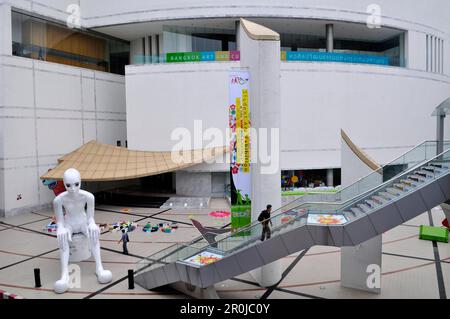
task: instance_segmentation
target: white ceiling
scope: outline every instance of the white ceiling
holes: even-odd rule
[[[337,21],[314,20],[310,19],[276,18],[251,18],[249,19],[281,33],[292,33],[325,36],[325,26],[328,22],[334,24],[334,30],[335,38],[340,39],[349,39],[371,41],[377,42],[385,40],[402,33],[404,31],[385,27],[377,29],[370,29],[365,24],[361,24]],[[234,30],[236,18],[214,18],[209,19],[174,20],[168,21],[145,22],[94,28],[96,31],[129,41],[144,37],[153,34],[161,33],[164,25],[191,27],[198,27],[224,29]]]

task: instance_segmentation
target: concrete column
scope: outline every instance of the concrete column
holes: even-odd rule
[[[381,293],[381,277],[382,245],[382,235],[380,235],[353,247],[341,247],[341,285],[344,287],[351,288],[376,293]]]
[[[11,6],[8,4],[0,3],[0,55],[11,55],[12,53],[12,39],[11,16]],[[0,172],[0,217],[5,217],[6,211],[5,188],[5,177],[3,173],[4,172]],[[1,64],[2,57],[0,56],[0,105],[4,105],[6,85],[6,77],[3,72],[3,68]],[[4,154],[2,149],[4,144],[3,138],[3,134],[0,134],[0,154]],[[0,128],[5,126],[6,118],[0,118]],[[0,166],[4,167],[3,166],[3,159],[0,158]]]
[[[380,293],[381,287],[377,285],[371,286],[373,277],[381,282],[382,241],[382,236],[380,235],[356,246],[341,248],[341,285],[344,287],[357,289],[374,293]],[[364,155],[360,149],[355,150],[355,146],[350,147],[346,141],[342,138],[341,157],[341,173],[342,189],[361,178],[374,171],[354,152],[359,152]],[[382,175],[371,177],[372,184],[366,186],[371,188],[382,183]],[[354,197],[357,194],[349,194],[348,198]],[[368,189],[362,188],[361,192]]]
[[[326,24],[326,48],[327,52],[333,52],[334,48],[334,29],[333,24]]]
[[[327,169],[327,186],[334,186],[334,173],[333,169]]]
[[[235,21],[235,25],[236,39],[236,50],[239,51],[240,49],[240,21]]]
[[[144,43],[143,38],[139,38],[130,42],[130,53],[131,63],[134,64],[143,64],[145,63],[144,54]]]
[[[404,33],[400,35],[399,50],[400,59],[399,64],[400,67],[406,67],[406,58],[405,60],[406,54],[405,47],[407,46],[406,41],[407,41]]]
[[[12,55],[12,33],[11,10],[11,5],[4,3],[0,5],[0,55]]]
[[[437,118],[436,132],[437,148],[437,154],[439,154],[443,152],[444,134],[444,125],[445,113],[444,115],[440,115],[436,116]]]
[[[265,208],[267,204],[271,204],[274,210],[281,206],[281,175],[279,163],[280,153],[279,149],[280,143],[280,134],[274,140],[270,137],[272,132],[279,132],[281,124],[280,71],[280,44],[279,35],[273,31],[246,20],[241,20],[239,28],[239,40],[241,60],[241,67],[250,70],[250,106],[252,127],[256,129],[267,129],[268,140],[262,140],[262,135],[258,133],[258,142],[252,137],[251,143],[252,151],[251,175],[252,183],[252,209],[251,214],[252,221],[256,221],[261,211]],[[258,281],[261,286],[267,287],[278,283],[281,279],[281,265],[279,260],[251,272],[252,276]],[[271,159],[269,163],[262,163],[260,152],[267,149]],[[259,152],[254,153],[256,146]],[[275,169],[268,169],[269,165]]]

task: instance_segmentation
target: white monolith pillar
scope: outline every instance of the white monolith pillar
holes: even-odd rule
[[[341,247],[341,285],[344,287],[357,289],[374,293],[381,293],[381,274],[382,252],[382,236],[380,235],[358,245],[351,247]],[[341,149],[341,173],[342,189],[377,169],[379,170],[379,165],[374,162],[348,138],[345,132],[341,131],[342,140]],[[382,183],[383,178],[381,170],[373,175],[360,187],[360,193],[368,190]],[[346,194],[346,200],[357,194]]]
[[[251,171],[252,187],[252,221],[256,221],[261,211],[266,208],[266,204],[271,204],[274,211],[281,206],[281,176],[279,163],[280,153],[280,138],[279,131],[281,124],[280,73],[280,38],[278,33],[252,22],[241,19],[239,27],[239,46],[241,61],[241,67],[249,70],[250,76],[250,100],[251,126],[257,130],[257,143],[253,136],[251,141],[252,155]],[[250,272],[262,287],[272,286],[281,280],[281,268],[279,260]],[[264,154],[269,154],[270,162],[266,161]],[[268,129],[265,134],[259,129]],[[255,153],[255,147],[259,149]],[[258,159],[254,158],[257,153]]]

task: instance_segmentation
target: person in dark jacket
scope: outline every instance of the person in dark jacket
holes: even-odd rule
[[[270,218],[270,216],[272,207],[270,204],[266,206],[266,210],[263,210],[260,214],[257,221],[261,222],[262,228],[261,242],[262,241],[266,239],[270,239],[271,235],[271,231],[269,225],[273,226],[272,222]]]
[[[127,243],[129,242],[129,238],[126,229],[122,229],[122,234],[121,238],[118,243],[122,242],[123,244],[123,254],[128,255]]]

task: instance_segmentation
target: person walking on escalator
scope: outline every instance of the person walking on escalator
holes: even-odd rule
[[[271,235],[271,230],[269,226],[269,222],[271,226],[273,226],[272,222],[270,218],[271,218],[270,213],[271,215],[272,204],[271,206],[270,204],[266,206],[266,210],[263,210],[260,214],[257,221],[261,222],[262,228],[261,242],[262,241],[266,239],[270,239]]]

